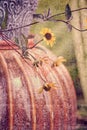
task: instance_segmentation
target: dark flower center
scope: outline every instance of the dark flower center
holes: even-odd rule
[[[49,40],[53,37],[52,36],[50,33],[46,33],[45,36],[46,39]]]
[[[49,85],[47,86],[43,86],[43,88],[45,91],[49,91],[51,88]]]

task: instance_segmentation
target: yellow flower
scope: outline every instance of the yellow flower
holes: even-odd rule
[[[44,38],[44,42],[45,40],[48,46],[49,45],[52,47],[54,45],[55,41],[55,37],[51,30],[47,28],[45,28],[41,30],[43,31],[39,32],[44,36],[43,40]]]

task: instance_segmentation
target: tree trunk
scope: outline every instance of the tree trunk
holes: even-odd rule
[[[81,84],[83,92],[85,102],[87,103],[87,42],[86,35],[87,37],[87,32],[80,32],[74,29],[72,30],[73,42],[75,50],[76,57],[77,61],[78,68],[80,79]],[[85,19],[84,15],[86,12],[86,10],[78,12],[73,12],[73,16],[72,25],[73,25],[78,28],[81,29],[81,28],[84,29],[84,23]],[[85,7],[85,1],[87,0],[72,0],[71,2],[71,6],[72,10],[77,9],[81,7]]]

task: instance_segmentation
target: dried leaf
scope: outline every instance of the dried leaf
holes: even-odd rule
[[[49,7],[47,14],[46,18],[47,17],[49,17],[51,13],[50,9]]]
[[[70,32],[72,31],[72,25],[68,23],[67,25],[69,33]]]
[[[69,20],[71,18],[72,14],[71,9],[68,3],[65,8],[65,15],[67,20]]]
[[[57,60],[53,62],[52,67],[58,66],[64,62],[66,62],[66,59],[63,57],[61,56],[57,58]]]

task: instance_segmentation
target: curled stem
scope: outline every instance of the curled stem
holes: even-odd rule
[[[57,20],[53,19],[50,20],[49,18],[49,21],[57,22],[61,22],[66,24],[70,24],[72,27],[73,28],[78,31],[82,32],[87,31],[87,29],[81,29],[77,28],[71,24],[67,21],[58,19]]]

